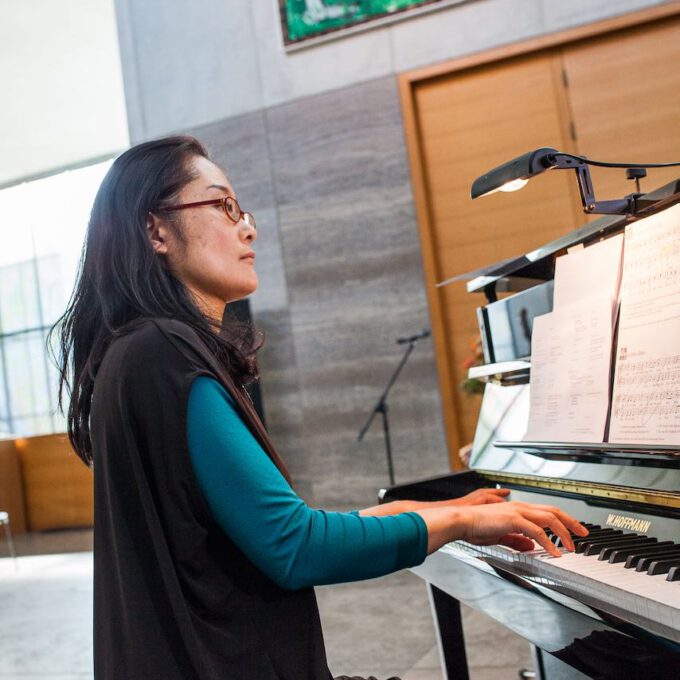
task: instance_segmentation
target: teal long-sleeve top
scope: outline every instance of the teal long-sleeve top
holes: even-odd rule
[[[377,577],[421,563],[426,557],[428,536],[425,522],[418,514],[411,512],[388,516],[361,516],[356,512],[342,513],[310,508],[294,491],[240,418],[227,391],[213,378],[200,377],[194,380],[189,394],[187,428],[190,458],[201,490],[216,521],[251,562],[281,587],[292,590],[310,586],[353,581]]]

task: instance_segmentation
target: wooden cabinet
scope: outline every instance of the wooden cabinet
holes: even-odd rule
[[[23,486],[19,456],[13,440],[0,440],[0,511],[5,511],[9,513],[12,533],[17,534],[24,533],[27,527]]]
[[[75,454],[66,436],[61,434],[32,437],[16,440],[15,444],[21,464],[27,523],[27,528],[32,531],[62,528],[84,527],[93,525],[93,503],[94,499],[92,471],[85,466]]]

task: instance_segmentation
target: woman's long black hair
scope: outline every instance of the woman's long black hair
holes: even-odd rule
[[[147,216],[150,211],[171,205],[182,188],[194,178],[190,161],[196,157],[208,157],[206,150],[196,139],[186,136],[176,136],[136,145],[117,158],[103,180],[93,204],[75,288],[66,311],[51,330],[49,345],[56,334],[59,375],[59,407],[64,413],[64,393],[68,395],[68,436],[77,454],[88,466],[92,466],[92,448],[90,432],[90,412],[94,381],[103,356],[112,339],[125,331],[125,327],[137,320],[149,317],[173,318],[188,324],[197,332],[239,385],[249,382],[257,376],[255,353],[259,344],[249,326],[236,322],[222,329],[221,336],[199,309],[184,284],[173,275],[153,249],[147,234]],[[180,226],[176,225],[178,239],[182,238]]]

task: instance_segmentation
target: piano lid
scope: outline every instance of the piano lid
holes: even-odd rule
[[[468,280],[467,292],[483,291],[492,285],[496,291],[511,290],[520,290],[527,287],[531,282],[535,283],[553,278],[555,256],[578,244],[587,245],[605,236],[610,236],[623,230],[626,225],[680,202],[680,180],[675,180],[653,191],[642,195],[639,199],[640,210],[635,216],[604,216],[528,253],[500,261],[487,266],[454,276],[436,285],[441,287],[460,280]]]

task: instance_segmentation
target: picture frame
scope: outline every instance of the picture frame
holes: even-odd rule
[[[284,46],[287,51],[292,51],[399,21],[462,3],[467,0],[279,0],[279,5]]]

